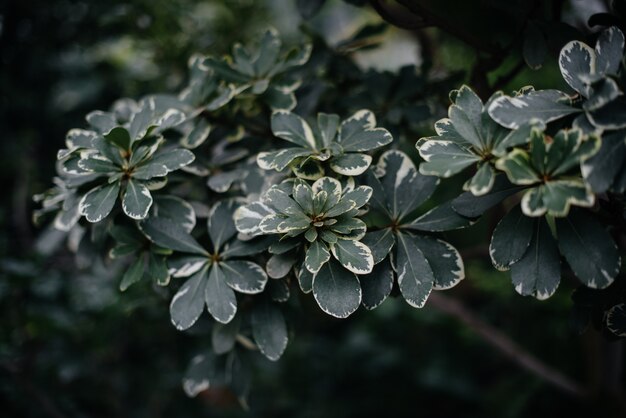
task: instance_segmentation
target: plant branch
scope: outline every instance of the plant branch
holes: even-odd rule
[[[485,322],[459,301],[435,291],[429,296],[429,304],[442,312],[449,314],[467,326],[480,336],[483,340],[519,366],[565,393],[579,397],[587,397],[587,392],[579,384],[555,369],[541,361],[496,328]]]

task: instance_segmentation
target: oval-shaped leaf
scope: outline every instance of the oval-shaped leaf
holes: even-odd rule
[[[534,223],[534,230],[532,239],[526,252],[522,258],[511,266],[511,278],[516,291],[523,296],[531,295],[540,300],[544,300],[551,296],[556,290],[560,281],[560,261],[558,249],[549,227],[545,219],[540,219]]]
[[[120,191],[120,182],[115,182],[113,183],[100,186],[93,189],[84,196],[79,203],[79,211],[82,216],[83,214],[88,221],[94,223],[99,222],[106,217],[110,213],[114,206]]]
[[[208,255],[207,251],[189,234],[178,225],[167,219],[155,217],[151,217],[140,223],[140,228],[145,235],[153,242],[159,246],[177,251],[202,255]]]
[[[257,264],[250,261],[235,260],[223,261],[218,264],[224,275],[224,280],[228,286],[240,293],[249,294],[256,294],[263,291],[268,279],[267,275],[263,269]]]
[[[402,295],[409,305],[418,308],[423,307],[433,287],[435,281],[433,272],[425,256],[416,244],[413,236],[402,233],[397,234],[396,259],[396,268],[398,285]]]
[[[237,311],[237,302],[235,292],[226,283],[224,273],[219,264],[214,264],[210,270],[209,277],[206,283],[204,298],[206,304],[209,312],[213,317],[217,321],[225,324],[229,322],[234,318]]]
[[[195,323],[202,313],[204,309],[204,296],[208,275],[207,276],[208,268],[206,267],[196,273],[184,283],[172,299],[170,306],[170,314],[173,325],[180,331],[190,328]]]
[[[282,355],[287,345],[288,341],[287,326],[283,315],[280,309],[274,304],[266,300],[262,300],[260,303],[256,303],[253,308],[251,318],[252,331],[254,339],[262,354],[272,361],[277,361]]]
[[[582,210],[572,210],[567,218],[556,220],[559,248],[577,277],[586,285],[592,288],[604,289],[611,284],[619,272],[620,264],[620,256],[616,245],[611,236],[597,219],[589,213]]]
[[[493,264],[498,270],[508,270],[512,264],[520,260],[526,252],[533,236],[535,229],[535,219],[525,216],[522,212],[519,206],[515,206],[502,219],[494,229],[489,249],[490,256]]]
[[[345,318],[357,310],[362,300],[362,293],[359,280],[355,274],[345,269],[337,262],[333,260],[329,260],[313,278],[312,285],[312,289],[315,299],[322,310],[332,316],[339,318]]]

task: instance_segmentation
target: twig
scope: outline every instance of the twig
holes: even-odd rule
[[[470,328],[480,336],[489,344],[519,366],[545,381],[561,391],[568,393],[577,397],[586,397],[587,393],[582,386],[557,370],[547,365],[528,352],[500,331],[482,320],[473,312],[467,308],[459,301],[436,292],[429,296],[429,304],[437,309],[454,317]]]

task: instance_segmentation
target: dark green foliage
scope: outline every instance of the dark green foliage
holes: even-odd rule
[[[64,148],[58,151],[54,187],[36,196],[35,221],[48,227],[39,247],[53,249],[65,243],[78,268],[94,268],[93,280],[113,280],[125,298],[159,296],[151,309],[161,321],[168,302],[170,321],[190,339],[197,338],[181,385],[188,396],[200,398],[226,386],[245,407],[249,398],[251,373],[264,365],[259,354],[274,362],[286,354],[287,342],[310,322],[364,315],[361,305],[379,319],[400,308],[388,299],[396,298],[419,310],[412,314],[417,321],[432,322],[429,300],[441,308],[441,298],[430,295],[459,285],[469,268],[479,271],[457,294],[473,295],[472,286],[505,303],[512,302],[497,273],[472,259],[478,252],[486,262],[487,240],[493,267],[509,272],[516,292],[542,300],[554,295],[559,285],[571,288],[570,275],[583,283],[574,296],[575,314],[582,327],[590,321],[613,338],[624,337],[623,251],[626,178],[624,35],[615,25],[601,31],[588,44],[570,27],[548,19],[555,11],[544,5],[503,4],[496,9],[481,1],[474,7],[434,2],[370,2],[388,23],[413,30],[421,46],[421,63],[387,71],[364,69],[359,55],[378,50],[390,27],[381,21],[369,22],[338,43],[328,41],[323,22],[332,2],[297,2],[303,20],[295,38],[243,19],[235,25],[247,29],[242,42],[200,42],[184,52],[189,58],[185,77],[175,44],[166,44],[161,54],[173,54],[178,70],[168,85],[128,90],[129,98],[114,101],[109,110],[87,113],[87,125],[68,131]],[[525,88],[509,93],[500,91],[525,62],[534,71],[549,71],[558,64],[562,79],[546,89]],[[438,31],[424,33],[421,27],[435,25],[470,44],[473,56],[456,66],[433,50],[432,44],[450,55],[452,41]],[[234,15],[248,16],[254,6],[236,3]],[[422,375],[420,386],[450,377],[445,372],[441,377]],[[466,402],[479,393],[456,388]],[[446,93],[459,84],[449,95],[448,117],[443,119]],[[563,289],[552,300],[565,306]],[[501,74],[520,60],[511,75]],[[331,345],[321,345],[321,358]],[[170,92],[144,95],[147,90]]]

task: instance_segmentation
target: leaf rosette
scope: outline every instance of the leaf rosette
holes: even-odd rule
[[[372,157],[364,152],[375,150],[389,144],[393,139],[390,133],[384,128],[377,128],[374,114],[368,110],[360,110],[341,123],[338,115],[319,113],[317,117],[317,125],[315,130],[305,120],[294,113],[283,111],[273,113],[271,121],[272,132],[276,136],[297,146],[258,154],[257,161],[262,169],[282,171],[289,166],[297,177],[308,180],[316,180],[327,174],[334,173],[347,176],[356,176],[364,173],[372,162]]]

